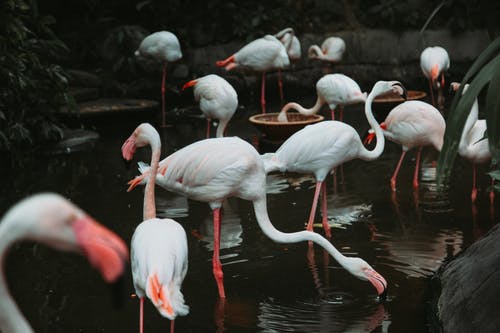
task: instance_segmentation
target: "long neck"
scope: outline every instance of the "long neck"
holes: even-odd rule
[[[478,100],[476,99],[473,104],[468,117],[466,121],[462,132],[460,141],[459,146],[459,152],[465,152],[468,148],[470,144],[471,143],[467,141],[467,137],[471,129],[472,129],[478,118]]]
[[[310,52],[308,53],[315,55],[315,58],[320,59],[326,59],[326,57],[325,55],[318,45],[312,45],[310,48]]]
[[[314,106],[310,108],[309,109],[305,108],[299,104],[294,102],[289,103],[283,107],[283,108],[280,113],[286,113],[289,109],[293,109],[298,111],[301,114],[307,116],[315,114],[318,112],[324,103],[324,101],[319,95]]]
[[[156,143],[151,142],[152,156],[151,158],[150,177],[149,181],[146,183],[144,196],[143,219],[146,220],[156,217],[155,196],[155,190],[156,176],[158,169],[159,162],[161,150],[160,145]]]
[[[347,263],[346,257],[339,252],[330,242],[318,234],[310,231],[303,231],[291,233],[284,233],[278,230],[272,225],[267,212],[266,198],[264,197],[253,202],[255,212],[257,221],[264,234],[272,240],[278,243],[297,243],[303,241],[312,241],[323,248],[343,267],[350,272],[350,269]]]
[[[228,123],[228,121],[226,120],[220,120],[218,126],[217,125],[216,136],[218,138],[220,138],[224,136],[224,131]]]
[[[374,132],[376,137],[376,145],[373,150],[367,150],[362,144],[361,147],[360,158],[366,160],[373,160],[379,157],[382,153],[384,149],[385,143],[383,132],[378,123],[373,115],[372,110],[372,103],[373,99],[378,95],[370,93],[367,98],[365,104],[365,115],[369,124]]]
[[[4,271],[5,259],[8,249],[15,241],[15,236],[8,229],[6,221],[1,221],[0,224],[0,331],[3,333],[33,333],[33,330],[20,311],[9,292]]]

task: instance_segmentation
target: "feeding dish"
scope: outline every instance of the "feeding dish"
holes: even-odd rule
[[[268,140],[277,141],[285,141],[287,138],[307,125],[316,123],[321,121],[325,118],[320,115],[311,115],[307,116],[294,112],[288,112],[287,114],[288,122],[279,122],[277,119],[279,113],[270,113],[253,115],[249,119],[252,124],[261,132],[265,135]]]
[[[372,104],[372,108],[375,114],[379,117],[385,117],[394,107],[401,103],[405,101],[401,96],[393,92],[385,94],[375,97]],[[414,100],[423,100],[427,96],[426,92],[422,91],[412,90],[407,90],[407,101]]]

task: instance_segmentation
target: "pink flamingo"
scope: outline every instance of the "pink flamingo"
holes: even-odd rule
[[[449,69],[450,63],[449,55],[445,49],[439,46],[432,47],[428,47],[422,51],[420,58],[420,64],[422,72],[429,81],[429,87],[432,100],[432,104],[436,107],[442,107],[442,93],[445,83],[444,72]],[[438,99],[436,104],[433,91],[436,87],[438,90]],[[441,76],[441,82],[437,81],[439,76]]]
[[[162,97],[162,127],[166,127],[165,95],[166,89],[165,80],[166,82],[166,71],[168,62],[175,62],[182,58],[182,54],[178,38],[173,33],[166,31],[160,31],[149,35],[143,39],[135,53],[136,56],[141,56],[154,59],[163,63],[163,70],[161,91]]]
[[[308,50],[308,57],[311,59],[316,59],[325,61],[333,63],[337,63],[341,61],[346,48],[345,42],[342,38],[338,37],[329,37],[324,40],[321,46],[321,48],[317,45],[311,45]]]
[[[413,180],[413,186],[416,190],[419,185],[418,181],[421,152],[423,146],[433,146],[436,150],[440,151],[442,147],[445,128],[445,122],[440,112],[433,106],[427,103],[420,101],[407,101],[398,105],[391,110],[384,121],[380,126],[383,130],[384,136],[389,140],[402,145],[402,153],[393,175],[390,181],[392,191],[396,191],[396,179],[406,152],[414,147],[419,147],[418,150]],[[375,133],[371,133],[366,137],[366,142],[370,143]]]
[[[398,81],[378,81],[366,99],[365,108],[365,115],[377,138],[377,145],[371,152],[365,148],[356,130],[349,125],[339,121],[325,121],[312,125],[307,126],[294,134],[284,142],[276,152],[263,155],[266,172],[279,171],[285,171],[301,173],[313,173],[316,180],[316,189],[306,230],[313,231],[313,224],[320,191],[322,192],[322,222],[327,238],[331,237],[330,227],[327,218],[326,187],[324,181],[328,173],[344,162],[357,158],[365,160],[373,160],[379,157],[383,151],[385,142],[382,131],[372,113],[371,104],[375,97],[386,92],[393,92],[404,95],[406,91]]]
[[[194,96],[196,101],[199,101],[201,110],[207,119],[207,126],[206,137],[209,138],[210,134],[211,119],[217,119],[219,123],[217,128],[216,137],[223,137],[227,125],[234,114],[238,106],[238,97],[234,88],[226,80],[219,76],[214,74],[212,74],[187,82],[182,88],[182,90],[194,86]]]
[[[294,109],[304,115],[309,115],[316,114],[324,104],[328,104],[331,111],[332,120],[336,119],[334,113],[336,108],[340,107],[340,121],[342,121],[342,110],[344,105],[366,102],[366,93],[362,93],[358,84],[351,78],[343,74],[328,74],[319,79],[316,85],[317,95],[317,99],[315,104],[312,108],[307,109],[297,103],[293,102],[288,103],[283,107],[278,116],[278,121],[283,122],[288,122],[286,112],[290,109]]]
[[[215,62],[218,67],[225,67],[226,70],[230,70],[238,66],[247,67],[255,71],[262,72],[261,97],[261,105],[262,113],[266,113],[265,86],[265,76],[266,72],[276,69],[282,69],[287,67],[291,64],[287,53],[288,45],[283,45],[275,36],[267,35],[251,42],[229,57],[224,60]],[[279,84],[281,90],[282,84],[280,79]],[[290,42],[293,40],[291,37]]]
[[[160,173],[156,179],[156,183],[169,191],[177,192],[197,201],[208,202],[213,212],[214,234],[213,271],[218,288],[220,298],[225,298],[222,267],[219,256],[220,242],[221,204],[227,197],[235,197],[252,201],[257,222],[264,234],[277,243],[294,243],[302,241],[312,241],[327,250],[339,264],[359,279],[371,282],[379,295],[384,296],[387,288],[387,281],[361,258],[347,257],[343,255],[327,240],[318,234],[308,231],[304,231],[292,233],[283,233],[274,228],[269,218],[267,210],[266,187],[266,175],[263,159],[252,145],[237,137],[222,137],[202,140],[189,145],[168,156],[160,162]],[[130,181],[129,190],[149,179],[150,169],[144,168],[143,174]]]
[[[184,297],[180,290],[182,283],[187,272],[188,262],[188,250],[186,233],[180,224],[171,219],[160,219],[156,217],[155,195],[154,190],[161,150],[161,141],[158,132],[149,124],[143,123],[136,128],[132,134],[125,142],[122,147],[122,152],[124,159],[131,160],[137,147],[151,146],[152,154],[151,160],[152,182],[148,182],[145,188],[143,222],[137,226],[131,241],[131,260],[133,280],[136,294],[140,299],[140,313],[139,328],[141,333],[143,332],[144,298],[147,296],[155,306],[161,315],[171,320],[171,333],[174,333],[174,321],[177,315],[185,315],[189,314],[189,308],[184,302]]]
[[[5,333],[34,333],[33,329],[22,314],[13,299],[8,289],[3,269],[8,249],[15,243],[24,240],[39,242],[61,251],[74,252],[85,255],[88,259],[91,265],[98,269],[106,282],[115,282],[123,275],[128,257],[128,250],[124,242],[114,233],[97,222],[82,210],[58,194],[50,193],[43,193],[34,195],[19,202],[6,212],[0,223],[0,263],[1,267],[0,280],[0,330]]]
[[[458,149],[458,154],[473,163],[473,178],[471,196],[472,202],[475,202],[477,197],[477,188],[476,184],[477,180],[477,164],[482,164],[491,160],[491,153],[489,149],[489,143],[488,139],[483,137],[486,131],[486,122],[484,119],[478,120],[478,101],[476,99],[471,109],[468,117],[465,123],[462,133]],[[492,178],[492,188],[490,194],[490,202],[493,203],[494,199],[494,181]],[[454,91],[458,90],[460,83],[454,82],[450,84]],[[468,89],[468,83],[464,88],[463,93]]]

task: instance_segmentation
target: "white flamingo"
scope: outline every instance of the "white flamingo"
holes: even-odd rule
[[[144,38],[140,44],[138,50],[135,51],[135,55],[154,59],[161,62],[163,65],[163,70],[161,91],[162,97],[162,127],[166,126],[165,100],[166,84],[165,86],[166,77],[167,63],[177,61],[182,58],[182,54],[178,38],[173,33],[166,31],[160,31],[151,34]]]
[[[365,108],[365,114],[368,122],[376,135],[377,141],[376,147],[371,151],[365,148],[356,130],[349,125],[339,121],[324,121],[313,125],[309,125],[294,134],[283,143],[275,153],[263,154],[266,172],[281,171],[314,174],[316,181],[315,193],[307,226],[307,230],[313,231],[313,224],[320,191],[322,192],[322,223],[327,237],[331,237],[330,227],[327,218],[326,187],[324,181],[329,172],[342,163],[357,158],[365,160],[373,160],[379,157],[384,148],[384,139],[382,131],[372,113],[371,104],[375,97],[386,92],[393,92],[404,95],[405,91],[401,83],[394,81],[378,81],[366,99]]]
[[[267,210],[266,187],[266,175],[263,159],[252,145],[237,137],[224,137],[207,139],[196,142],[185,147],[170,155],[160,162],[160,173],[156,179],[156,183],[169,191],[183,194],[194,200],[208,202],[213,211],[214,221],[214,238],[213,271],[217,284],[220,298],[225,298],[222,267],[219,257],[220,241],[220,209],[223,201],[229,197],[238,197],[242,199],[252,201],[257,222],[264,234],[277,243],[294,243],[302,241],[313,241],[328,251],[339,264],[359,279],[371,282],[381,296],[385,295],[387,284],[384,278],[362,259],[344,256],[327,240],[318,234],[308,231],[304,231],[292,233],[283,233],[274,228],[269,218]],[[130,181],[130,190],[149,178],[149,169],[143,169],[143,174]]]
[[[132,237],[131,244],[131,261],[133,280],[136,293],[140,300],[140,318],[139,322],[140,332],[143,333],[144,298],[148,297],[155,306],[161,315],[171,320],[171,333],[174,331],[174,321],[177,316],[188,315],[189,307],[185,304],[183,295],[181,291],[181,285],[187,272],[188,262],[188,250],[186,233],[180,224],[170,218],[160,219],[156,217],[156,210],[154,189],[155,185],[154,181],[146,184],[144,198],[144,207],[143,222],[138,225]],[[123,157],[127,160],[131,160],[137,147],[151,146],[152,153],[151,162],[152,178],[155,179],[159,162],[161,150],[161,141],[158,133],[150,124],[144,123],[136,128],[132,134],[125,142],[122,147]]]
[[[227,125],[234,114],[238,106],[238,97],[236,92],[232,85],[220,76],[214,74],[210,74],[188,82],[183,86],[182,90],[194,86],[194,96],[196,101],[199,101],[201,110],[207,119],[207,124],[206,137],[209,138],[210,134],[211,119],[218,119],[218,125],[216,133],[216,137],[223,137]]]
[[[316,59],[333,63],[337,63],[341,61],[346,48],[345,42],[341,37],[329,37],[324,40],[321,46],[321,48],[317,45],[311,45],[308,50],[308,57],[311,59]]]
[[[448,70],[450,66],[450,61],[449,56],[446,50],[438,45],[433,47],[428,47],[423,50],[420,57],[420,63],[421,69],[424,75],[429,81],[429,89],[431,94],[432,104],[436,107],[442,107],[442,94],[445,84],[444,72]],[[433,89],[438,88],[438,99],[436,102],[434,95]],[[441,75],[441,81],[437,80]]]
[[[229,57],[224,60],[215,62],[218,67],[224,67],[227,71],[239,66],[246,67],[258,72],[262,72],[261,95],[261,105],[262,113],[266,113],[265,86],[265,73],[272,70],[280,70],[290,66],[290,61],[287,52],[288,46],[284,46],[275,36],[267,35],[251,42]],[[280,79],[279,84],[281,89],[282,84]]]
[[[123,275],[128,257],[128,250],[124,242],[114,233],[101,225],[79,208],[58,194],[52,193],[40,193],[27,198],[19,202],[6,212],[0,223],[0,330],[4,333],[34,333],[33,329],[22,314],[13,299],[7,287],[4,269],[5,261],[8,249],[14,244],[23,240],[33,241],[42,243],[61,251],[75,252],[86,256],[92,266],[96,267],[101,273],[105,281],[110,282],[116,281]]]
[[[317,93],[317,99],[315,104],[312,108],[307,109],[297,103],[293,102],[288,103],[283,107],[278,116],[278,121],[283,122],[288,122],[286,112],[291,109],[294,109],[303,115],[310,115],[318,113],[324,104],[328,104],[331,111],[332,120],[336,119],[334,113],[336,108],[340,107],[340,114],[339,118],[342,122],[342,110],[344,105],[346,105],[365,102],[367,94],[362,92],[358,84],[351,78],[343,74],[327,74],[317,81],[316,87]]]

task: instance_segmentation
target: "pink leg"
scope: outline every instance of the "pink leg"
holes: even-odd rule
[[[429,82],[429,86],[431,97],[433,107],[434,106],[436,106],[434,96],[432,81],[430,79]]]
[[[174,328],[175,320],[171,320],[170,325],[170,333],[174,333]]]
[[[161,90],[162,96],[162,126],[163,128],[166,127],[166,121],[165,104],[165,100],[166,84],[165,86],[166,79],[166,75],[167,63],[165,63],[163,67],[162,84]]]
[[[220,298],[225,298],[225,294],[223,282],[223,276],[222,265],[220,261],[219,255],[220,249],[220,225],[221,221],[220,216],[220,208],[213,209],[214,229],[214,241],[213,264],[213,272],[218,288]]]
[[[406,151],[403,151],[402,153],[399,161],[392,177],[391,178],[390,182],[392,191],[396,191],[396,179],[400,168],[403,160],[406,153]]]
[[[477,190],[476,183],[477,173],[477,169],[475,164],[473,164],[473,178],[472,183],[471,200],[473,202],[475,202],[477,197]]]
[[[208,119],[207,117],[207,123],[206,134],[206,138],[210,138],[210,131],[211,123],[211,119]]]
[[[492,205],[494,204],[495,192],[494,190],[495,180],[493,177],[491,180],[491,189],[489,197],[490,199],[490,204]]]
[[[418,189],[419,185],[418,179],[419,175],[419,170],[420,162],[422,147],[419,147],[417,153],[415,170],[414,172],[413,185],[414,189]]]
[[[334,120],[335,120],[335,109],[330,109],[331,113],[331,119]]]
[[[261,91],[261,109],[263,114],[267,113],[266,112],[266,108],[265,93],[265,72],[262,73]]]
[[[316,184],[315,192],[313,201],[310,214],[309,220],[307,226],[307,230],[309,231],[313,231],[313,224],[315,216],[316,210],[317,205],[320,192],[322,186],[322,182],[321,181],[317,181]]]
[[[280,96],[281,105],[283,105],[284,97],[283,89],[282,76],[281,70],[278,70],[278,81]]]
[[[144,297],[141,297],[140,300],[140,312],[139,325],[140,333],[143,333],[143,323],[144,305]]]
[[[323,182],[321,187],[322,205],[322,223],[325,233],[326,236],[329,240],[331,237],[331,233],[330,226],[328,222],[327,203],[326,188],[326,184],[327,183]]]

